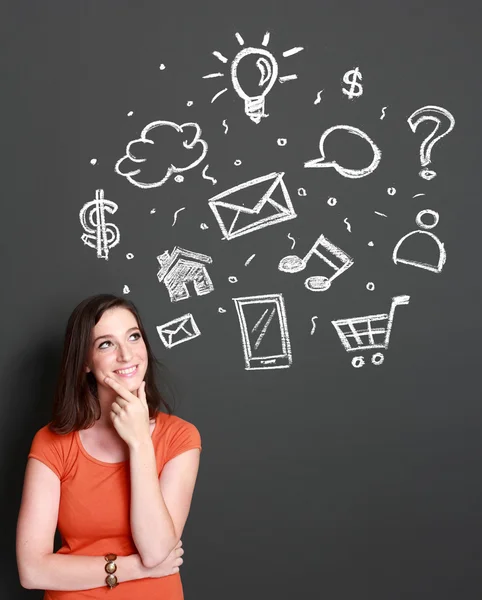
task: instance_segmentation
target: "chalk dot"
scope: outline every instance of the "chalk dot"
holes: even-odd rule
[[[239,280],[234,276],[229,276],[228,280],[232,283],[235,283]]]
[[[298,191],[298,195],[301,196],[307,196],[307,193],[305,189],[303,188],[299,188]]]
[[[335,206],[337,202],[337,199],[333,197],[330,197],[327,202],[329,206]]]
[[[242,161],[238,159],[237,158],[234,162],[234,165],[237,166],[238,166],[242,164]]]
[[[372,246],[374,246],[374,242],[373,241],[369,241],[371,242],[368,242],[368,246],[374,247]]]
[[[285,146],[287,143],[287,139],[285,138],[278,138],[277,143],[280,146]]]
[[[134,254],[130,253],[129,253],[127,255],[126,253],[126,257],[128,260],[132,260],[130,259],[134,258]]]
[[[207,224],[205,223],[201,223],[200,228],[203,230],[207,230],[209,228]]]
[[[166,68],[164,64],[162,63],[159,68],[161,69],[159,70],[165,70],[165,68]]]
[[[129,287],[126,284],[123,288],[123,292],[124,294],[128,294],[130,291]]]
[[[94,158],[90,160],[90,164],[93,165],[95,165],[97,163],[97,159],[95,158]]]
[[[218,309],[219,314],[220,313],[226,313],[226,310],[224,308],[220,307]]]
[[[436,172],[432,170],[428,169],[422,169],[419,174],[420,176],[426,180],[430,180],[434,178],[436,176]]]
[[[154,214],[156,212],[156,208],[152,208],[154,209],[151,209],[150,214]]]
[[[184,176],[180,175],[176,175],[175,178],[174,178],[177,183],[180,183],[184,181]]]
[[[189,107],[193,105],[193,100],[192,102],[191,100],[187,102],[187,106]]]
[[[396,191],[396,188],[392,187],[389,187],[387,190],[388,194],[392,196],[395,195]]]
[[[368,282],[366,286],[366,289],[369,291],[374,291],[375,287],[375,286],[373,282]]]
[[[134,114],[133,111],[129,111],[127,114],[127,116],[132,116]]]

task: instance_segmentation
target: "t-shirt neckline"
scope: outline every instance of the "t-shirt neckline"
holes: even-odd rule
[[[104,461],[97,459],[88,453],[84,447],[82,441],[80,437],[79,430],[75,430],[75,436],[78,447],[82,454],[90,461],[102,466],[113,467],[118,467],[126,464],[129,462],[128,459],[123,461],[111,462]],[[159,428],[159,421],[161,412],[159,411],[156,415],[154,428],[151,434],[151,439],[153,439],[155,434]]]

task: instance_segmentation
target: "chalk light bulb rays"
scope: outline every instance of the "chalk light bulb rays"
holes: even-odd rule
[[[298,78],[296,74],[285,76],[278,78],[278,64],[274,55],[265,48],[257,47],[247,47],[238,52],[231,63],[231,79],[234,90],[244,102],[245,114],[256,124],[260,123],[261,119],[268,116],[265,112],[265,105],[266,97],[273,87],[277,80],[281,83]],[[245,86],[239,84],[238,72],[239,66],[242,60],[244,67],[250,64],[244,60],[248,57],[257,58],[254,64],[259,69],[260,77],[258,84],[260,93],[248,93]],[[300,46],[283,52],[283,57],[287,57],[302,51]],[[212,53],[223,63],[227,63],[228,59],[217,50]],[[223,77],[225,73],[219,72],[203,76],[204,79]],[[264,36],[261,46],[268,46],[270,35],[268,31]],[[227,91],[227,87],[220,91],[212,98],[211,103]],[[236,32],[235,37],[240,45],[244,46],[244,41],[240,34]]]

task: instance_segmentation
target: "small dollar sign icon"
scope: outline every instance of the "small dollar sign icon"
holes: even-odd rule
[[[346,72],[343,78],[343,82],[351,86],[349,89],[342,88],[343,93],[348,96],[351,101],[352,98],[362,96],[363,90],[362,84],[357,81],[362,81],[362,76],[360,72],[358,67]]]
[[[87,245],[97,250],[97,257],[107,259],[110,248],[118,244],[120,240],[120,235],[117,226],[111,223],[106,224],[105,217],[105,210],[114,215],[118,208],[117,204],[104,198],[104,191],[100,188],[96,193],[95,199],[85,204],[80,211],[79,215],[81,224],[86,232],[81,237],[82,241]]]

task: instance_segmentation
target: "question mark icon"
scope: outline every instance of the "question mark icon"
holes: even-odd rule
[[[434,121],[435,127],[431,133],[426,137],[420,147],[420,159],[422,167],[426,167],[431,161],[431,151],[436,142],[446,135],[454,128],[455,120],[452,114],[448,110],[437,106],[429,105],[416,110],[407,120],[412,132],[415,132],[419,124],[425,121]],[[422,168],[418,175],[427,180],[431,180],[436,176],[436,172],[427,168]],[[445,128],[442,132],[436,135],[442,126],[442,121]]]

